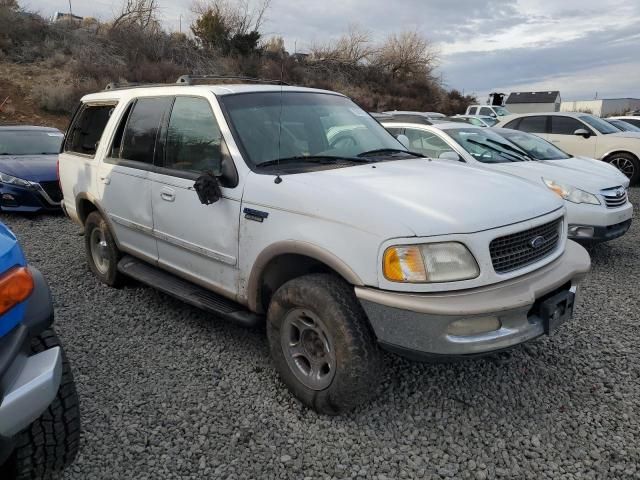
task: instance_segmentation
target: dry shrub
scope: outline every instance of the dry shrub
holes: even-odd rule
[[[101,89],[98,85],[96,81],[89,81],[78,84],[65,83],[51,84],[44,83],[34,86],[31,93],[40,108],[45,111],[52,113],[60,113],[67,114],[72,113],[82,96]]]

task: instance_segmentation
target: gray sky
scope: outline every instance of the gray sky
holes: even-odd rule
[[[337,37],[353,23],[372,32],[375,39],[383,39],[388,33],[405,29],[420,31],[438,46],[441,59],[439,71],[446,86],[476,94],[483,101],[489,91],[543,90],[560,89],[564,100],[587,99],[613,97],[640,97],[640,0],[396,0],[392,2],[385,0],[272,0],[264,30],[269,35],[282,35],[289,50],[303,51],[315,42],[323,42]],[[177,30],[181,13],[184,32],[192,19],[189,10],[192,0],[159,0],[165,26]],[[72,0],[74,14],[108,19],[122,3],[118,0]],[[48,17],[56,10],[68,12],[68,0],[21,0],[21,4]]]

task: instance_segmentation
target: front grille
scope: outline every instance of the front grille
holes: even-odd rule
[[[494,270],[498,273],[507,273],[537,262],[555,251],[559,244],[562,227],[562,218],[546,224],[524,231],[494,239],[490,244],[490,252]]]
[[[47,182],[40,182],[40,185],[52,201],[58,203],[62,201],[63,195],[59,185],[59,181],[49,181]]]
[[[615,187],[607,189],[601,191],[605,201],[605,205],[609,208],[617,208],[622,206],[626,204],[628,199],[627,191],[622,187]]]

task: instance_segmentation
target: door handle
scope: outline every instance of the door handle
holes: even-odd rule
[[[104,176],[100,176],[99,178],[101,182],[107,185],[110,184],[110,177],[106,175],[102,175]]]
[[[160,194],[160,197],[164,200],[169,202],[173,202],[175,199],[175,191],[172,189],[166,187],[162,187]]]

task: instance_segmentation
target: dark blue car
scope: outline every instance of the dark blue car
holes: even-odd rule
[[[61,207],[62,196],[57,176],[57,162],[63,135],[60,131],[54,128],[29,126],[0,126],[0,211],[26,212],[59,211]]]
[[[14,235],[0,222],[0,479],[13,480],[49,478],[74,460],[78,449],[80,434],[80,424],[78,399],[71,369],[58,339],[52,328],[54,313],[49,288],[41,273],[27,264]]]

